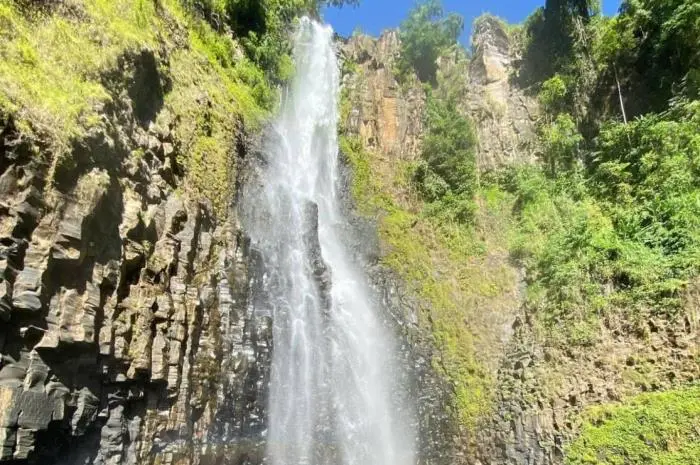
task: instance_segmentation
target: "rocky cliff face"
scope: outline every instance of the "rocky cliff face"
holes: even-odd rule
[[[478,132],[477,162],[481,170],[485,171],[513,163],[530,163],[535,161],[536,147],[535,128],[539,112],[536,100],[513,82],[513,75],[520,59],[519,44],[509,34],[502,23],[495,18],[487,17],[476,23],[473,40],[473,56],[465,63],[459,54],[451,53],[440,59],[438,73],[440,79],[454,82],[447,84],[464,90],[460,104],[461,109],[469,115]],[[394,64],[401,49],[397,31],[386,31],[377,39],[362,35],[353,36],[342,50],[346,60],[360,67],[360,77],[349,68],[344,85],[354,102],[346,126],[359,135],[367,149],[403,160],[416,160],[419,154],[423,127],[425,96],[422,88],[415,81],[400,85],[394,73]]]
[[[600,341],[591,347],[561,349],[547,343],[528,320],[518,322],[515,327],[515,336],[506,351],[498,375],[496,410],[479,434],[479,446],[476,456],[481,464],[537,464],[554,465],[563,463],[565,446],[576,437],[580,427],[580,415],[587,407],[617,402],[640,392],[665,390],[696,381],[698,376],[698,351],[700,347],[697,302],[689,303],[685,311],[686,315],[676,322],[653,319],[647,322],[648,328],[639,328],[644,334],[632,335],[623,333],[617,323],[600,329]]]
[[[535,161],[536,143],[535,124],[538,117],[538,106],[536,100],[512,82],[514,72],[520,59],[519,44],[512,37],[499,20],[486,16],[476,22],[473,34],[473,55],[469,67],[469,76],[461,77],[467,80],[469,88],[466,99],[466,108],[476,126],[479,137],[477,156],[477,161],[481,170],[492,169],[512,163],[529,163]]]
[[[353,36],[342,49],[345,62],[359,66],[358,73],[344,73],[343,88],[347,95],[351,95],[352,102],[346,122],[347,129],[358,135],[367,149],[404,160],[415,160],[419,153],[421,136],[423,129],[423,112],[425,104],[425,96],[421,89],[414,86],[401,87],[394,76],[393,67],[400,45],[397,31],[386,31],[378,40],[364,35]]]
[[[401,173],[420,159],[421,143],[424,133],[425,93],[419,82],[410,78],[400,85],[394,71],[394,63],[401,50],[397,31],[386,31],[377,39],[361,35],[351,37],[341,48],[345,60],[343,86],[345,116],[343,128],[349,138],[357,138],[370,157],[368,163],[373,175],[387,179],[376,188],[407,213],[419,208],[415,200],[415,194]],[[456,51],[443,56],[439,61],[437,93],[450,92],[459,97],[459,107],[474,123],[479,136],[477,162],[482,172],[512,163],[533,162],[536,107],[531,99],[509,82],[516,49],[498,21],[481,23],[475,37],[476,51],[471,61]],[[421,424],[422,449],[429,456],[455,463],[476,463],[474,445],[479,441],[473,430],[462,426],[456,404],[455,388],[441,360],[448,355],[437,352],[436,338],[434,301],[422,299],[406,287],[404,281],[386,267],[378,267],[383,288],[395,293],[401,304],[387,307],[397,309],[414,351],[421,354],[429,362],[421,377],[429,383],[417,386]],[[491,270],[474,279],[486,282],[493,281],[495,275],[509,283],[503,297],[490,298],[469,294],[450,295],[463,319],[467,319],[473,335],[462,334],[487,371],[483,376],[496,378],[504,353],[514,332],[513,325],[521,313],[519,306],[518,272],[509,264],[507,254],[497,248],[488,251],[482,266]],[[393,252],[385,246],[374,260],[381,261],[380,255]],[[431,252],[433,260],[444,260],[439,252]],[[434,455],[429,451],[441,451]]]
[[[492,405],[476,424],[465,428],[448,415],[441,420],[447,428],[431,425],[436,443],[444,446],[453,463],[481,465],[557,465],[563,463],[565,446],[579,434],[582,413],[590,406],[616,402],[642,392],[668,389],[698,380],[700,336],[696,285],[689,287],[683,312],[676,320],[653,316],[631,332],[628,322],[608,320],[596,329],[597,343],[586,347],[563,347],[539,329],[534,315],[520,301],[526,283],[514,278],[500,291],[513,297],[510,301],[477,299],[478,314],[468,313],[472,302],[458,302],[486,369],[485,374],[494,378]],[[344,91],[349,103],[344,128],[351,137],[359,137],[369,156],[373,174],[390,180],[380,186],[380,195],[392,199],[391,208],[416,209],[410,188],[401,182],[401,170],[419,158],[423,132],[424,93],[417,82],[399,85],[391,69],[400,48],[397,33],[389,31],[376,40],[359,34],[346,41],[341,50],[350,64],[345,66]],[[500,21],[492,17],[478,20],[474,30],[472,58],[466,60],[451,53],[439,59],[438,86],[449,85],[461,91],[460,108],[474,123],[478,136],[477,164],[482,173],[512,164],[536,163],[537,146],[536,129],[539,117],[537,101],[511,79],[520,65],[519,44]],[[432,304],[418,299],[392,273],[384,286],[402,296],[404,309],[414,309],[404,321],[414,322],[426,316],[419,309]],[[507,251],[488,250],[481,269],[471,271],[471,280],[478,280],[483,269],[501,261],[512,267]],[[435,339],[419,324],[412,329],[419,346],[435,347]],[[423,412],[444,412],[456,393],[446,390],[442,410],[429,402]],[[427,311],[428,326],[434,325],[435,308]],[[435,348],[426,350],[426,357],[433,357]],[[440,274],[433,261],[431,271]],[[482,220],[477,213],[477,232]],[[496,219],[496,226],[509,227]],[[407,228],[416,227],[417,217]],[[503,220],[509,212],[499,212]]]
[[[250,246],[237,220],[236,188],[255,175],[258,158],[241,122],[229,114],[213,72],[186,47],[186,30],[164,11],[168,28],[157,48],[146,46],[125,52],[99,80],[110,100],[96,111],[101,123],[70,139],[69,149],[58,153],[47,137],[26,128],[12,115],[0,112],[0,396],[0,463],[125,465],[130,464],[263,464],[267,399],[272,343],[272,318],[261,283],[265,272],[258,254]],[[379,250],[365,246],[376,239],[374,225],[355,219],[358,254],[364,254],[378,302],[387,310],[386,318],[403,342],[400,364],[412,397],[418,400],[421,464],[453,463],[457,425],[449,409],[449,386],[433,373],[430,341],[415,325],[420,305],[390,270],[376,265]],[[375,65],[385,81],[366,89],[364,114],[353,113],[367,141],[393,154],[417,154],[423,99],[420,92],[409,94],[410,107],[383,62]],[[386,36],[385,52],[396,46],[396,36]],[[347,196],[349,184],[340,190]]]
[[[131,464],[247,463],[259,454],[271,342],[269,317],[254,316],[250,289],[256,285],[255,257],[250,255],[233,213],[218,216],[208,202],[182,191],[182,168],[178,161],[183,149],[175,142],[170,128],[140,122],[129,97],[124,95],[119,110],[103,115],[109,124],[73,145],[70,166],[57,168],[46,163],[41,143],[23,136],[11,119],[0,122],[0,353],[0,463]],[[243,140],[228,151],[233,160],[246,154]]]
[[[346,195],[347,215],[353,219],[352,224],[363,243],[353,244],[353,249],[363,256],[362,262],[372,264],[365,269],[375,291],[379,307],[385,310],[403,347],[398,362],[408,370],[406,382],[416,409],[419,464],[447,464],[462,463],[464,459],[464,442],[457,415],[453,408],[452,388],[433,366],[436,354],[433,337],[420,322],[427,304],[409,289],[396,271],[381,263],[382,254],[386,252],[378,236],[376,219],[359,216],[356,201],[351,195],[353,179],[356,174],[347,166],[347,171],[342,192]],[[349,137],[357,138],[365,150],[372,154],[372,176],[392,176],[401,164],[415,162],[420,155],[420,144],[424,128],[425,95],[419,85],[399,85],[392,68],[400,46],[397,31],[387,31],[377,39],[362,35],[355,36],[341,44],[341,54],[345,64],[342,84],[343,100],[342,131]],[[395,186],[390,195],[405,199],[411,194],[401,186]]]
[[[168,16],[170,36],[157,46],[131,50],[121,57],[116,68],[100,77],[111,99],[99,111],[101,123],[72,141],[67,153],[56,154],[54,145],[24,128],[16,118],[0,112],[0,463],[126,465],[263,464],[267,396],[272,345],[272,318],[260,282],[265,279],[261,258],[252,250],[237,220],[235,189],[220,189],[220,182],[237,187],[255,173],[254,145],[239,121],[222,123],[219,83],[196,69],[202,64],[185,53],[186,31]],[[434,315],[430,303],[383,263],[376,222],[355,215],[351,195],[354,173],[347,171],[342,188],[351,221],[351,247],[361,257],[387,321],[402,342],[402,375],[416,404],[420,464],[561,464],[564,444],[576,434],[578,414],[588,406],[614,401],[643,390],[654,390],[697,379],[700,342],[698,284],[688,290],[684,313],[674,322],[650,317],[633,337],[614,321],[600,328],[601,342],[587,349],[564,349],[549,344],[521,303],[522,281],[504,249],[488,250],[477,267],[505,272],[504,284],[486,283],[485,293],[458,302],[484,367],[477,375],[494,379],[492,407],[476,426],[464,427],[455,408],[456,389],[448,379],[430,327]],[[398,34],[389,31],[377,40],[357,35],[339,47],[345,59],[343,131],[357,138],[372,156],[372,176],[390,179],[385,193],[399,208],[412,209],[414,195],[399,171],[419,159],[426,99],[420,85],[398,85],[392,67],[399,49]],[[537,104],[509,79],[519,61],[517,44],[499,22],[490,18],[476,24],[473,58],[444,57],[439,72],[466,88],[459,106],[474,121],[479,137],[478,164],[482,173],[508,164],[534,162]],[[326,281],[321,260],[317,264],[320,286]],[[182,137],[183,129],[202,132],[201,137]],[[220,154],[228,168],[213,166]],[[451,276],[435,272],[444,281]]]

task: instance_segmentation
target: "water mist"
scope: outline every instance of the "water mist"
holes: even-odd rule
[[[260,177],[256,185],[243,190],[243,223],[253,246],[261,254],[265,268],[264,290],[273,318],[273,355],[268,412],[267,463],[278,465],[414,465],[414,456],[410,414],[401,402],[403,386],[397,386],[394,366],[396,344],[392,333],[382,322],[382,309],[375,306],[361,264],[357,263],[344,241],[347,221],[342,212],[339,194],[338,126],[339,71],[330,28],[305,18],[301,20],[295,39],[294,53],[296,74],[284,97],[279,114],[266,138]]]

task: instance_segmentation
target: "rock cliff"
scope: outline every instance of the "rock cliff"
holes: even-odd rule
[[[7,92],[0,95],[0,463],[126,465],[263,464],[273,321],[262,289],[266,271],[238,222],[237,189],[257,174],[259,126],[242,116],[243,109],[260,111],[249,97],[255,92],[222,70],[218,47],[188,30],[190,25],[167,7],[157,13],[158,33],[117,50],[106,66],[80,76],[99,88],[97,104],[80,114],[80,130],[67,126],[46,132],[45,121],[61,122],[62,110],[6,104]],[[675,321],[651,316],[632,333],[619,320],[601,323],[598,343],[589,347],[562,347],[551,342],[523,303],[524,273],[507,253],[510,212],[479,192],[474,230],[481,252],[463,254],[464,244],[455,230],[439,230],[421,215],[421,205],[409,179],[411,167],[419,160],[424,133],[425,91],[415,79],[399,83],[393,68],[400,49],[398,33],[390,31],[375,39],[360,34],[338,44],[344,62],[341,135],[350,141],[342,155],[347,162],[340,187],[352,231],[345,239],[364,264],[385,320],[401,341],[402,382],[416,402],[419,464],[560,465],[564,447],[580,429],[580,414],[589,406],[616,401],[645,390],[658,390],[698,379],[700,346],[699,283],[689,287],[682,313]],[[475,24],[471,58],[455,52],[439,59],[438,80],[459,88],[459,110],[472,121],[478,134],[477,162],[480,176],[512,164],[536,163],[538,102],[511,80],[521,61],[518,39],[499,20],[485,17]],[[310,207],[305,238],[314,252],[312,265],[324,294],[330,280],[319,250],[314,209]],[[66,25],[97,24],[76,2],[55,2]],[[121,44],[112,36],[89,40]]]
[[[513,75],[521,59],[518,41],[514,39],[504,25],[496,18],[485,16],[475,22],[472,41],[473,53],[468,70],[468,76],[461,76],[469,83],[465,106],[475,125],[479,136],[477,159],[480,169],[484,170],[497,168],[512,163],[530,163],[535,161],[536,143],[535,125],[539,112],[537,101],[513,83]]]
[[[412,251],[401,251],[398,265],[403,271],[397,273],[397,264],[381,267],[385,286],[402,296],[404,316],[399,319],[408,323],[408,332],[431,366],[424,378],[433,380],[432,393],[418,397],[429,400],[422,405],[422,418],[427,420],[432,413],[445,412],[439,422],[427,421],[422,433],[454,463],[475,463],[472,447],[478,440],[471,429],[465,427],[456,392],[460,387],[476,391],[485,386],[452,378],[450,371],[457,369],[468,371],[485,370],[483,374],[473,376],[495,379],[505,350],[513,334],[512,326],[520,315],[518,270],[512,267],[501,244],[497,244],[480,259],[456,266],[441,251],[445,245],[419,236],[434,227],[413,213],[420,208],[415,192],[405,174],[420,160],[422,139],[425,133],[426,96],[422,85],[411,75],[401,83],[395,72],[395,62],[401,51],[398,32],[389,30],[376,39],[361,35],[353,36],[342,45],[341,52],[345,60],[343,84],[344,110],[343,131],[350,140],[358,140],[365,154],[361,164],[351,161],[357,181],[358,170],[368,169],[383,180],[372,184],[369,190],[381,200],[370,199],[369,203],[383,205],[371,221],[379,228],[381,245],[376,261],[385,262],[381,257],[392,256],[401,246],[393,242],[424,241],[425,252],[432,264],[413,262]],[[486,21],[477,32],[475,40],[479,45],[474,57],[470,60],[456,51],[439,59],[437,93],[449,91],[458,95],[460,110],[475,123],[479,138],[477,162],[482,172],[514,163],[528,163],[534,160],[536,104],[508,81],[516,48],[499,24]],[[410,285],[412,271],[407,267],[430,266],[438,281],[449,280],[449,274],[474,273],[471,280],[480,286],[497,287],[503,294],[486,297],[481,290],[461,287],[449,290],[451,303],[445,304],[443,297],[430,290]],[[458,341],[481,368],[451,365],[446,367],[443,361],[453,356],[439,350],[438,329],[442,324],[454,325],[450,318],[460,318],[467,326]],[[393,216],[406,215],[412,218],[401,230],[388,232]],[[497,227],[499,220],[488,214],[483,217],[485,229]],[[469,402],[487,403],[476,394]],[[417,231],[415,237],[404,228]]]
[[[233,110],[251,89],[235,87],[202,50],[206,37],[193,42],[186,23],[169,2],[154,18],[160,29],[153,43],[146,37],[118,52],[113,62],[90,72],[91,83],[104,93],[104,101],[90,109],[96,122],[65,134],[47,133],[32,116],[44,102],[27,99],[24,114],[0,105],[0,430],[0,463],[125,465],[130,464],[263,464],[272,341],[272,315],[261,284],[266,275],[259,254],[251,248],[238,220],[237,189],[257,175],[259,125],[246,129],[248,118]],[[377,301],[387,311],[384,317],[403,342],[399,365],[412,398],[421,398],[418,408],[422,464],[451,464],[456,424],[448,409],[450,388],[433,372],[430,341],[415,327],[419,305],[392,272],[376,264],[379,251],[365,246],[376,241],[375,226],[355,217],[349,239],[366,241],[353,247],[367,262]],[[367,90],[367,114],[374,111],[374,97],[387,91],[380,109],[386,117],[364,122],[364,134],[397,155],[410,145],[417,151],[422,95],[414,93],[415,105],[397,121],[388,117],[404,107],[404,97],[380,85]],[[69,20],[69,33],[80,35],[80,27],[105,18],[72,3],[47,7],[48,22]],[[329,280],[318,250],[314,265],[322,288]],[[310,211],[308,239],[317,250],[317,231]],[[351,217],[350,175],[341,189]],[[103,40],[124,40],[120,32],[108,30]],[[19,34],[25,33],[22,16],[11,19]],[[386,123],[378,137],[372,124]],[[386,74],[386,86],[392,87],[392,77]]]
[[[97,464],[194,463],[195,457],[213,457],[226,448],[229,463],[239,463],[237,449],[250,453],[262,426],[270,340],[269,319],[253,317],[248,297],[255,274],[248,271],[255,266],[233,216],[217,217],[209,203],[179,192],[178,151],[168,127],[114,124],[111,131],[91,134],[89,139],[77,142],[73,150],[89,159],[67,172],[73,179],[51,184],[49,169],[34,155],[43,148],[23,138],[10,121],[3,122],[0,159],[2,314],[0,382],[0,460],[39,463],[93,463]],[[120,114],[129,121],[134,115]]]
[[[425,94],[417,80],[409,78],[400,83],[393,66],[401,49],[397,32],[390,31],[375,39],[359,34],[343,43],[345,108],[343,128],[349,140],[359,140],[360,148],[347,144],[356,153],[349,156],[362,201],[369,204],[383,243],[377,261],[386,261],[395,272],[385,285],[399,294],[413,311],[404,320],[415,324],[411,328],[418,346],[429,347],[424,356],[431,358],[437,385],[448,383],[442,402],[459,411],[476,403],[486,406],[475,415],[468,413],[471,424],[459,420],[459,412],[448,409],[440,427],[432,426],[433,433],[441,432],[451,438],[452,446],[445,449],[453,463],[550,465],[563,464],[566,445],[575,439],[581,425],[581,414],[590,406],[616,402],[644,391],[669,389],[698,379],[699,337],[696,292],[690,286],[682,315],[676,319],[653,317],[631,332],[624,321],[608,319],[596,329],[597,343],[581,347],[562,347],[551,334],[543,333],[532,311],[524,304],[525,274],[512,261],[504,244],[511,228],[508,210],[489,211],[488,199],[480,198],[474,223],[478,241],[486,249],[475,267],[462,267],[448,258],[454,243],[435,241],[435,226],[416,213],[422,207],[405,175],[419,159],[424,129]],[[541,119],[537,100],[513,80],[521,63],[519,38],[500,20],[488,16],[475,21],[472,56],[467,58],[451,52],[439,59],[437,93],[447,90],[458,94],[460,111],[471,119],[478,135],[477,164],[481,176],[512,164],[537,163],[537,127]],[[450,325],[464,324],[467,329],[452,340],[465,351],[472,351],[477,367],[462,361],[464,371],[477,373],[489,382],[455,376],[455,365],[443,365],[452,355],[439,344],[444,335],[441,295],[431,289],[401,285],[418,275],[423,282],[437,275],[435,286],[465,272],[465,281],[483,285],[475,297],[458,287],[450,289],[460,322],[449,320]],[[487,389],[491,394],[460,405],[460,384],[471,390]],[[428,248],[415,262],[416,248]],[[474,260],[473,255],[465,254],[462,261]],[[427,403],[425,413],[436,407]],[[404,249],[400,243],[413,242]],[[447,444],[442,436],[437,443]]]
[[[214,68],[205,56],[188,42],[187,18],[179,16],[174,3],[138,20],[154,22],[153,30],[125,31],[116,27],[89,29],[101,20],[115,24],[113,5],[47,3],[32,26],[40,37],[61,28],[56,40],[75,41],[88,57],[96,39],[114,46],[103,51],[106,67],[86,71],[74,85],[92,85],[102,100],[87,99],[94,117],[77,129],[63,130],[61,117],[65,107],[51,107],[44,98],[63,98],[61,80],[46,81],[47,90],[20,102],[22,92],[4,86],[0,122],[0,463],[133,464],[244,463],[260,461],[271,340],[270,317],[254,314],[254,287],[259,276],[255,254],[250,253],[237,221],[232,194],[239,175],[235,168],[246,155],[250,144],[240,115],[227,109],[234,97],[222,92],[221,68]],[[32,12],[2,5],[4,74],[21,71],[12,54],[14,43],[3,34],[6,26],[27,43]],[[32,80],[45,79],[42,59],[48,62],[55,50],[36,49]],[[71,78],[73,56],[65,55],[59,72]],[[108,59],[114,48],[123,45],[112,62]],[[131,6],[117,12],[127,16],[133,13]],[[95,32],[83,43],[84,30]]]

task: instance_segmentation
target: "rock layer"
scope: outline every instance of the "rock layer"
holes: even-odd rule
[[[535,161],[536,145],[535,123],[538,117],[538,106],[536,100],[513,82],[513,74],[519,59],[519,44],[514,40],[501,22],[497,18],[485,16],[475,22],[475,28],[473,34],[473,55],[469,67],[469,76],[461,76],[468,81],[469,89],[467,93],[466,106],[479,135],[478,141],[477,162],[480,170],[487,170],[514,163],[530,163]]]
[[[107,113],[108,127],[74,143],[72,152],[54,161],[38,141],[25,139],[9,120],[0,125],[0,352],[0,458],[1,462],[123,464],[245,463],[249,456],[260,455],[271,340],[269,319],[255,316],[248,301],[255,263],[237,226],[235,214],[218,218],[209,204],[183,192],[179,152],[169,130],[144,121],[152,117],[131,110],[131,101],[122,99],[119,111]]]
[[[434,465],[464,463],[463,435],[453,407],[452,386],[438,374],[433,365],[436,353],[432,336],[420,322],[420,313],[424,311],[427,303],[418,298],[395,271],[379,263],[382,252],[376,221],[359,216],[351,194],[353,177],[350,167],[346,166],[341,191],[345,197],[346,214],[351,220],[352,233],[345,239],[360,258],[359,262],[369,264],[365,270],[375,293],[376,307],[384,310],[384,317],[401,342],[401,348],[396,365],[404,367],[402,385],[406,387],[416,413],[418,463]],[[379,176],[394,169],[398,162],[414,162],[420,155],[420,144],[424,128],[425,96],[420,86],[400,86],[392,69],[400,47],[397,31],[387,31],[377,39],[362,35],[354,36],[342,45],[341,52],[345,61],[359,68],[343,74],[342,90],[349,110],[341,123],[343,131],[348,135],[359,138],[364,148],[373,154],[378,172],[373,172],[372,176]],[[404,192],[393,192],[399,197]]]
[[[479,465],[562,465],[566,446],[576,437],[581,427],[581,415],[588,407],[621,401],[644,391],[662,391],[698,381],[700,344],[698,282],[689,286],[683,310],[674,318],[658,316],[636,323],[607,319],[595,329],[596,343],[583,347],[564,347],[538,327],[537,318],[521,301],[525,283],[516,278],[503,293],[513,295],[507,306],[496,300],[478,299],[478,315],[467,314],[468,303],[458,302],[474,339],[480,344],[478,353],[494,382],[491,406],[471,428],[460,427],[449,408],[455,397],[439,374],[426,364],[407,361],[425,369],[416,388],[420,418],[421,446],[427,463],[446,461]],[[539,111],[536,99],[512,79],[521,63],[518,41],[497,18],[485,17],[475,22],[472,58],[450,51],[438,60],[438,87],[432,91],[438,95],[447,87],[459,97],[458,108],[473,122],[478,136],[477,165],[481,174],[512,164],[537,163]],[[419,82],[409,79],[400,86],[391,68],[401,50],[397,32],[385,32],[378,40],[357,34],[343,44],[342,52],[348,61],[342,85],[350,107],[342,129],[350,136],[359,138],[371,161],[372,175],[396,180],[399,171],[420,158],[425,98]],[[430,303],[418,300],[392,272],[378,265],[371,273],[388,308],[394,312],[413,355],[431,360],[435,352],[432,338],[416,321],[430,313]],[[381,193],[403,208],[417,208],[406,186],[382,185]],[[485,255],[494,261],[510,262],[507,251],[487,250]],[[382,251],[377,247],[366,252],[375,254],[374,261],[379,262]],[[376,224],[363,226],[370,231],[376,231]],[[428,305],[428,311],[421,314],[420,307]],[[507,217],[500,224],[507,228]]]

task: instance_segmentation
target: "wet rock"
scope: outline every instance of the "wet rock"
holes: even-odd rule
[[[42,391],[26,390],[22,392],[19,402],[20,413],[18,417],[17,424],[20,428],[24,428],[35,431],[47,429],[48,425],[52,418],[53,409],[53,405],[49,400],[48,396]]]
[[[305,246],[309,249],[308,258],[310,267],[319,290],[319,294],[322,300],[322,306],[326,312],[330,310],[331,299],[330,295],[331,287],[331,276],[330,271],[322,256],[318,233],[318,205],[312,202],[308,202],[304,208],[304,225],[303,238]]]
[[[36,432],[32,430],[20,428],[15,431],[16,437],[16,443],[13,455],[13,460],[26,460],[35,449],[35,436]]]
[[[12,458],[15,447],[16,441],[16,431],[14,428],[10,428],[0,427],[0,460],[8,461]]]

